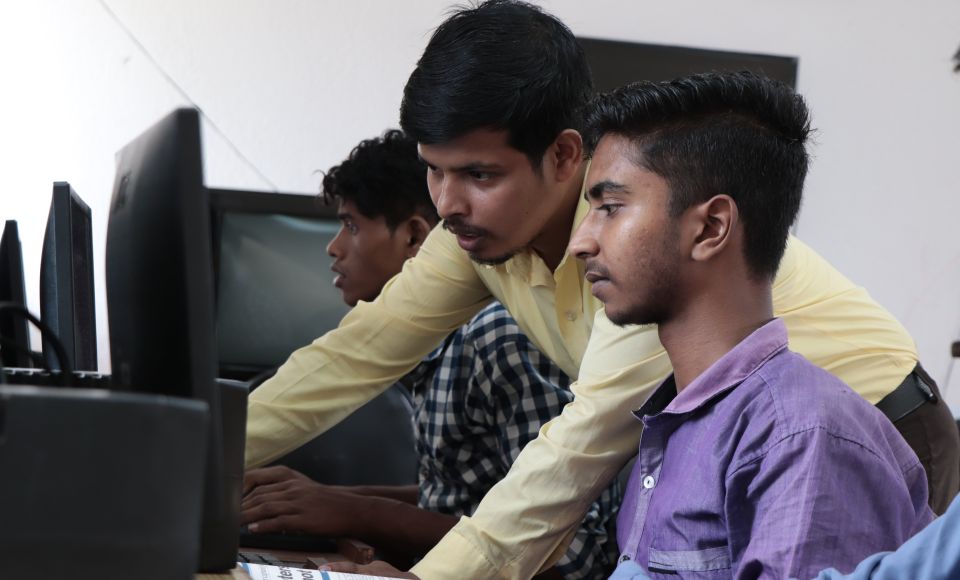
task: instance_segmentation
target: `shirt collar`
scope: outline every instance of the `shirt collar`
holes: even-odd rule
[[[718,396],[734,388],[755,372],[771,358],[787,348],[788,338],[786,328],[782,320],[773,319],[752,333],[722,357],[716,361],[677,395],[675,381],[673,375],[667,378],[637,412],[637,416],[652,415],[661,413],[684,414],[696,410],[705,405]]]

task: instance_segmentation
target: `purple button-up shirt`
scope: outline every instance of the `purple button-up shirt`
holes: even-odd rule
[[[851,571],[861,559],[877,551],[893,550],[934,518],[927,504],[927,483],[922,465],[889,420],[841,381],[787,349],[787,334],[782,321],[773,320],[746,338],[678,394],[670,377],[635,414],[645,424],[638,455],[618,519],[618,537],[622,562],[631,558],[654,577],[729,578],[811,578],[828,566]]]

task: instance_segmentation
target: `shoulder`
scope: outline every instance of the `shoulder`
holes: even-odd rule
[[[907,467],[912,456],[907,445],[889,420],[877,409],[835,376],[811,363],[801,356],[791,351],[784,351],[759,369],[744,385],[739,397],[744,403],[743,415],[751,417],[746,433],[752,433],[765,442],[754,449],[769,449],[790,438],[821,437],[832,440],[843,441],[886,461],[894,461],[901,467]]]

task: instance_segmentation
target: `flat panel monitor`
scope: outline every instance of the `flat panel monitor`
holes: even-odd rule
[[[316,196],[244,191],[211,190],[214,254],[217,294],[217,330],[220,376],[245,380],[282,364],[291,353],[336,327],[349,309],[332,283],[334,275],[326,248],[340,228],[335,208],[327,206]]]
[[[42,248],[40,275],[40,302],[41,318],[60,340],[66,351],[72,370],[97,371],[97,350],[93,263],[92,222],[90,209],[67,182],[55,182]],[[48,342],[43,340],[42,348],[47,367],[60,370],[61,366]]]
[[[26,296],[21,244],[19,239],[18,226],[16,220],[7,220],[0,241],[0,302],[6,302],[26,307]],[[0,313],[0,361],[4,367],[28,368],[32,366],[28,323],[26,319],[11,312]]]
[[[239,499],[242,486],[242,462],[229,469],[224,457],[242,456],[243,422],[228,434],[222,428],[235,422],[231,418],[224,419],[216,373],[216,348],[214,332],[214,298],[208,192],[203,186],[199,113],[193,109],[181,109],[167,116],[121,150],[111,202],[106,245],[106,277],[113,380],[116,388],[200,399],[208,403],[210,414],[203,522],[200,531],[199,571],[222,571],[235,567],[239,530]]]
[[[578,39],[585,52],[593,74],[595,87],[598,92],[606,92],[631,82],[643,80],[656,81],[665,81],[692,74],[710,72],[733,72],[749,70],[783,82],[792,87],[796,85],[798,62],[797,57],[746,53],[588,38]]]

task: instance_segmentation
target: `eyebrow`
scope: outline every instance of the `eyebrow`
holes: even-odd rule
[[[353,215],[351,213],[347,212],[338,212],[336,215],[337,219],[341,221],[346,220],[353,219]]]
[[[485,172],[499,171],[503,168],[500,165],[495,163],[471,162],[460,166],[452,167],[450,170],[457,173],[478,172],[476,171]],[[418,152],[418,159],[429,167],[437,167],[422,156]]]
[[[623,184],[608,180],[604,180],[593,185],[584,194],[584,199],[588,201],[592,198],[595,200],[600,199],[604,193],[628,193],[627,187]]]

